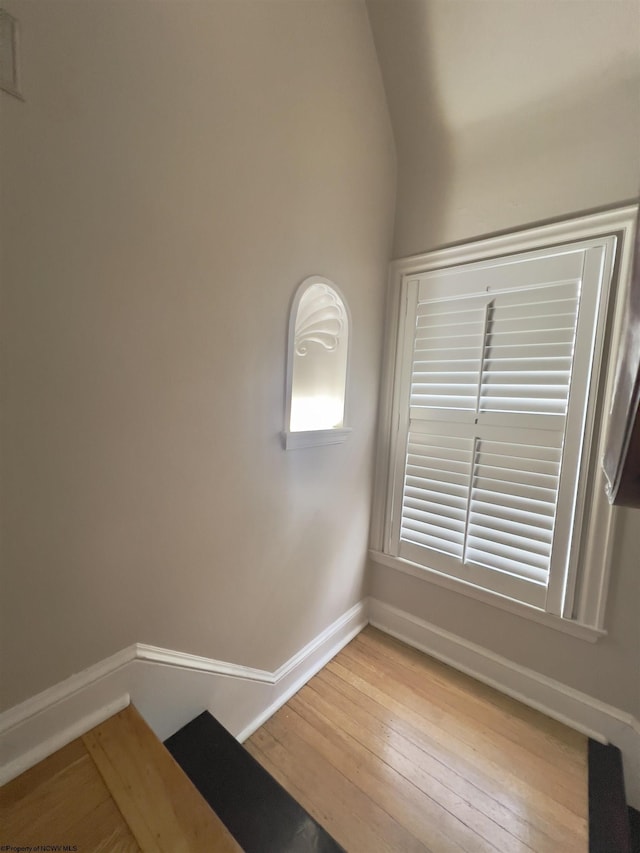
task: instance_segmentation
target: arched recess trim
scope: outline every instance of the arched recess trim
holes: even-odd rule
[[[346,425],[347,411],[347,392],[351,330],[350,314],[346,301],[335,283],[320,276],[310,276],[302,282],[295,293],[290,312],[287,354],[285,426],[283,433],[283,447],[291,449],[343,442],[351,431]]]

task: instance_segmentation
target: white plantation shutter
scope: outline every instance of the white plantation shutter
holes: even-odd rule
[[[388,549],[391,554],[531,605],[560,612],[562,605],[562,584],[553,586],[555,601],[549,601],[550,579],[555,568],[566,576],[580,457],[579,445],[572,441],[568,453],[564,444],[568,428],[582,430],[589,382],[588,359],[597,315],[599,283],[585,287],[585,271],[594,266],[588,246],[422,274],[407,282],[406,328],[397,371],[400,387],[396,397],[399,429],[405,440],[398,440]],[[575,378],[576,347],[588,361]]]

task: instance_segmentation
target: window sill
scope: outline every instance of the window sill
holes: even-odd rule
[[[342,443],[347,439],[352,430],[351,428],[336,428],[332,429],[301,431],[294,432],[282,431],[282,438],[283,448],[286,450],[301,449],[309,447]]]
[[[572,620],[562,618],[490,591],[480,589],[456,578],[451,577],[401,558],[391,556],[375,550],[369,550],[369,557],[373,562],[417,578],[423,581],[440,586],[550,628],[593,643],[607,635],[607,631]]]

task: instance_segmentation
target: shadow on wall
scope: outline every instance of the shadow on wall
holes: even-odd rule
[[[473,234],[478,238],[486,234],[503,232],[575,211],[586,211],[617,203],[634,195],[638,175],[640,119],[637,71],[629,62],[610,67],[607,76],[593,74],[564,85],[542,98],[524,103],[517,109],[476,120],[457,131],[451,149],[455,164],[449,189],[449,222],[451,229],[446,241],[454,242]]]
[[[398,168],[394,246],[394,257],[402,253],[400,236],[419,228],[411,242],[421,247],[411,251],[429,251],[444,242],[447,232],[447,196],[452,167],[450,148],[451,140],[446,128],[443,108],[439,98],[435,70],[432,59],[429,4],[421,2],[390,2],[386,0],[367,0],[370,22],[381,68],[396,143]]]
[[[542,15],[535,0],[512,4],[494,0],[478,3],[473,0],[366,0],[396,139],[398,174],[394,251],[396,258],[569,214],[601,208],[634,197],[638,184],[640,116],[637,93],[640,76],[637,47],[630,33],[638,30],[637,4],[546,4]]]

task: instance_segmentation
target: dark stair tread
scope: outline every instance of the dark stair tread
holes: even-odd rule
[[[631,806],[629,808],[629,818],[631,834],[631,849],[632,853],[640,853],[640,812]]]
[[[588,756],[589,778],[589,853],[632,853],[629,812],[626,801],[621,751],[611,744],[605,745],[590,739]]]
[[[209,712],[205,711],[165,741],[165,745],[202,795],[224,823],[246,853],[345,853],[343,849],[245,749]]]

